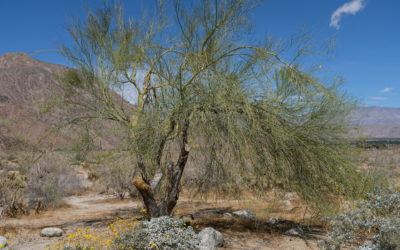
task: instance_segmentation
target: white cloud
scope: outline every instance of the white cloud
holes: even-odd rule
[[[378,101],[382,101],[388,99],[385,97],[371,97],[372,100]]]
[[[392,88],[384,88],[380,90],[381,93],[385,93],[390,92],[394,89]]]
[[[331,17],[330,27],[333,27],[339,30],[340,26],[339,22],[340,23],[342,16],[346,14],[350,14],[354,15],[358,13],[359,11],[365,7],[365,0],[353,0],[344,4],[334,11],[334,12]]]

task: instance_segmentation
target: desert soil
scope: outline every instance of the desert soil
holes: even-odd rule
[[[138,211],[141,206],[141,201],[128,199],[118,200],[109,195],[87,194],[86,195],[69,197],[65,199],[67,207],[28,216],[24,216],[17,218],[12,218],[1,221],[0,230],[11,232],[13,235],[10,250],[41,250],[63,239],[61,238],[48,238],[40,237],[40,230],[45,227],[54,226],[62,228],[66,235],[75,231],[79,228],[90,226],[93,231],[106,231],[108,226],[116,217],[123,218],[132,215],[134,210]],[[306,240],[296,237],[287,236],[279,234],[275,234],[245,231],[238,232],[227,230],[221,230],[225,237],[225,244],[223,249],[263,249],[267,250],[274,249],[292,250],[313,249],[318,249],[317,244],[315,240]]]

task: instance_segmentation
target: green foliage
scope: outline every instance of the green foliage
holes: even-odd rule
[[[291,48],[270,40],[263,44],[255,44],[248,41],[249,15],[254,6],[254,1],[236,0],[211,1],[205,0],[186,5],[179,1],[161,1],[150,17],[136,18],[125,18],[121,5],[109,6],[95,12],[88,12],[86,22],[73,25],[69,30],[75,46],[62,48],[64,53],[76,66],[74,73],[68,72],[62,79],[68,93],[65,101],[77,110],[84,110],[91,117],[112,120],[125,128],[129,150],[137,161],[134,165],[147,182],[160,169],[164,171],[168,161],[183,169],[189,156],[199,174],[199,183],[202,187],[213,186],[220,187],[229,185],[247,187],[260,191],[271,185],[281,184],[286,189],[297,190],[306,200],[329,201],[332,195],[355,196],[361,192],[359,182],[361,175],[354,167],[351,160],[353,150],[346,139],[348,130],[346,118],[353,105],[353,101],[338,90],[339,83],[325,84],[300,62],[311,49],[309,41],[304,37],[290,41]],[[131,108],[118,98],[114,98],[111,88],[133,86],[136,107]],[[80,98],[88,95],[92,98]]]

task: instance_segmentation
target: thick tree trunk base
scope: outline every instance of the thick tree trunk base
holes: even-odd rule
[[[138,190],[141,196],[145,206],[147,210],[148,215],[151,217],[156,217],[163,216],[160,214],[160,210],[155,199],[151,186],[144,181],[141,177],[136,177],[133,181],[133,183]]]

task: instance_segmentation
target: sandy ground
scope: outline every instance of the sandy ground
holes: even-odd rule
[[[68,208],[63,208],[52,211],[47,211],[37,215],[23,216],[18,218],[2,220],[2,226],[35,229],[52,226],[67,226],[70,224],[75,224],[84,221],[108,218],[112,218],[118,215],[118,212],[124,212],[139,206],[140,202],[136,202],[126,199],[121,201],[121,200],[116,199],[112,196],[106,195],[89,194],[82,196],[72,196],[65,199],[65,202],[68,206]]]
[[[40,232],[43,227],[56,226],[62,228],[66,234],[74,232],[77,228],[88,226],[97,231],[107,230],[107,224],[117,217],[123,217],[132,214],[133,209],[141,207],[141,202],[127,199],[121,201],[107,195],[87,194],[82,196],[74,196],[64,199],[69,208],[63,208],[52,211],[47,211],[37,215],[24,216],[14,219],[8,219],[0,221],[2,229],[13,233],[12,242],[9,250],[41,250],[61,240],[63,238],[48,238],[40,237]],[[223,249],[263,249],[267,250],[274,249],[292,250],[311,249],[318,249],[316,240],[304,240],[300,238],[282,235],[258,232],[243,231],[237,232],[229,230],[221,230],[225,237],[225,244]],[[188,204],[188,201],[183,202]],[[204,206],[208,205],[205,202]]]

